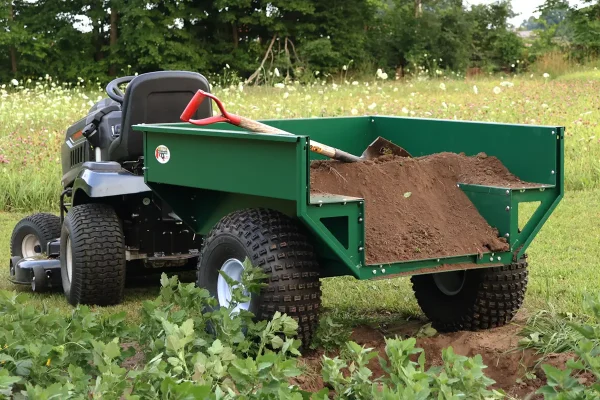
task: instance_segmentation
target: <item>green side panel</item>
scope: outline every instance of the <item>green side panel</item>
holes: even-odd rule
[[[467,155],[475,155],[481,152],[498,157],[511,172],[523,180],[535,183],[558,185],[556,172],[563,166],[556,164],[560,157],[557,153],[557,138],[561,140],[562,128],[553,127],[491,123],[394,117],[375,117],[373,137],[381,136],[403,147],[415,157],[441,152],[463,152]]]
[[[295,136],[282,136],[236,133],[229,131],[214,131],[198,129],[184,129],[174,127],[153,125],[145,127],[145,176],[146,182],[160,183],[226,192],[297,201],[305,195],[306,184],[299,172],[304,161],[299,158],[298,149],[306,146],[306,139]],[[171,157],[165,164],[159,163],[154,154],[159,145],[167,145]]]

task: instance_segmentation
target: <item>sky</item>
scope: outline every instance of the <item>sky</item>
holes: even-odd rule
[[[520,26],[523,20],[527,19],[531,16],[538,16],[535,12],[536,8],[543,4],[546,0],[512,0],[512,6],[515,13],[522,14],[508,21],[516,27]],[[465,0],[466,5],[485,4],[490,4],[495,2],[497,0]],[[583,1],[579,0],[569,0],[569,3],[573,6],[581,6]]]

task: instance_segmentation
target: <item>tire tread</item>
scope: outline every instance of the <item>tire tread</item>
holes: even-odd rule
[[[209,242],[224,233],[229,233],[239,238],[250,252],[252,265],[260,268],[269,275],[268,286],[264,288],[258,300],[261,305],[257,318],[270,320],[276,311],[287,314],[296,320],[299,326],[298,337],[303,343],[309,343],[317,327],[321,301],[321,293],[318,266],[312,246],[296,221],[274,210],[258,208],[240,210],[232,213],[220,220],[206,237],[205,242]],[[200,271],[198,271],[198,280],[200,280]],[[204,255],[202,251],[200,258]]]
[[[121,302],[124,294],[125,276],[125,252],[123,234],[120,220],[109,206],[102,204],[85,204],[71,208],[68,217],[72,226],[71,246],[73,251],[73,281],[71,285],[70,302],[74,304],[115,305]]]

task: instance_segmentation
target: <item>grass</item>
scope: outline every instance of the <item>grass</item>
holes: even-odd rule
[[[319,81],[307,86],[290,83],[276,87],[218,87],[212,88],[230,111],[255,119],[313,117],[373,114],[446,119],[566,126],[566,196],[530,247],[530,278],[525,308],[543,307],[549,299],[560,312],[578,312],[584,293],[598,291],[600,283],[595,277],[600,258],[600,214],[600,137],[596,133],[600,121],[599,100],[592,95],[600,90],[600,81],[595,70],[573,76],[543,78],[541,74],[485,78],[476,80],[418,79],[409,82],[376,80],[357,82],[350,75],[346,81]],[[0,212],[0,257],[7,265],[0,271],[0,290],[16,289],[8,280],[9,241],[12,228],[22,216],[34,210],[56,210],[61,186],[60,148],[66,128],[82,116],[105,90],[101,87],[75,85],[71,87],[43,78],[34,82],[0,85]],[[408,278],[361,282],[347,277],[325,279],[323,306],[339,320],[357,322],[421,316]],[[158,292],[157,286],[128,288],[124,304],[105,309],[101,312],[126,311],[132,319],[141,300],[155,297]],[[71,310],[60,292],[41,296],[29,294],[32,303],[59,309],[67,313]],[[514,149],[526,156],[527,149]]]

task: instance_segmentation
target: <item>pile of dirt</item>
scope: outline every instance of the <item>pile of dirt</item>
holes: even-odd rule
[[[490,226],[457,184],[464,183],[516,188],[530,186],[509,172],[499,159],[481,153],[476,156],[470,157],[460,154],[444,152],[417,158],[408,158],[389,155],[374,160],[355,163],[343,163],[332,160],[314,161],[311,165],[311,194],[333,194],[365,198],[366,260],[368,264],[388,263],[409,260],[479,253],[508,251],[509,247],[504,238],[499,238],[498,231]]]
[[[482,356],[483,362],[487,367],[483,372],[496,382],[491,388],[504,390],[511,398],[532,400],[543,399],[543,396],[534,393],[547,382],[541,364],[549,364],[564,370],[568,360],[576,357],[573,353],[550,354],[543,360],[531,350],[517,350],[519,333],[525,322],[521,317],[502,327],[480,332],[460,332],[445,334],[437,334],[432,337],[418,337],[415,347],[424,349],[426,363],[425,368],[442,365],[442,350],[451,346],[456,354],[472,357],[478,354]],[[401,327],[392,332],[362,326],[354,329],[350,339],[361,345],[378,352],[381,357],[387,360],[385,353],[385,337],[397,337],[401,338],[414,337],[417,330]],[[323,388],[324,384],[321,375],[322,350],[318,350],[299,358],[299,364],[307,372],[291,381],[307,391],[315,392]],[[369,361],[368,368],[372,371],[371,380],[385,375],[377,357]],[[581,373],[576,377],[584,384],[594,383],[594,378],[588,373]],[[333,357],[339,354],[335,352],[326,356]],[[341,372],[347,375],[348,371],[344,370]],[[418,361],[415,356],[413,361]]]

